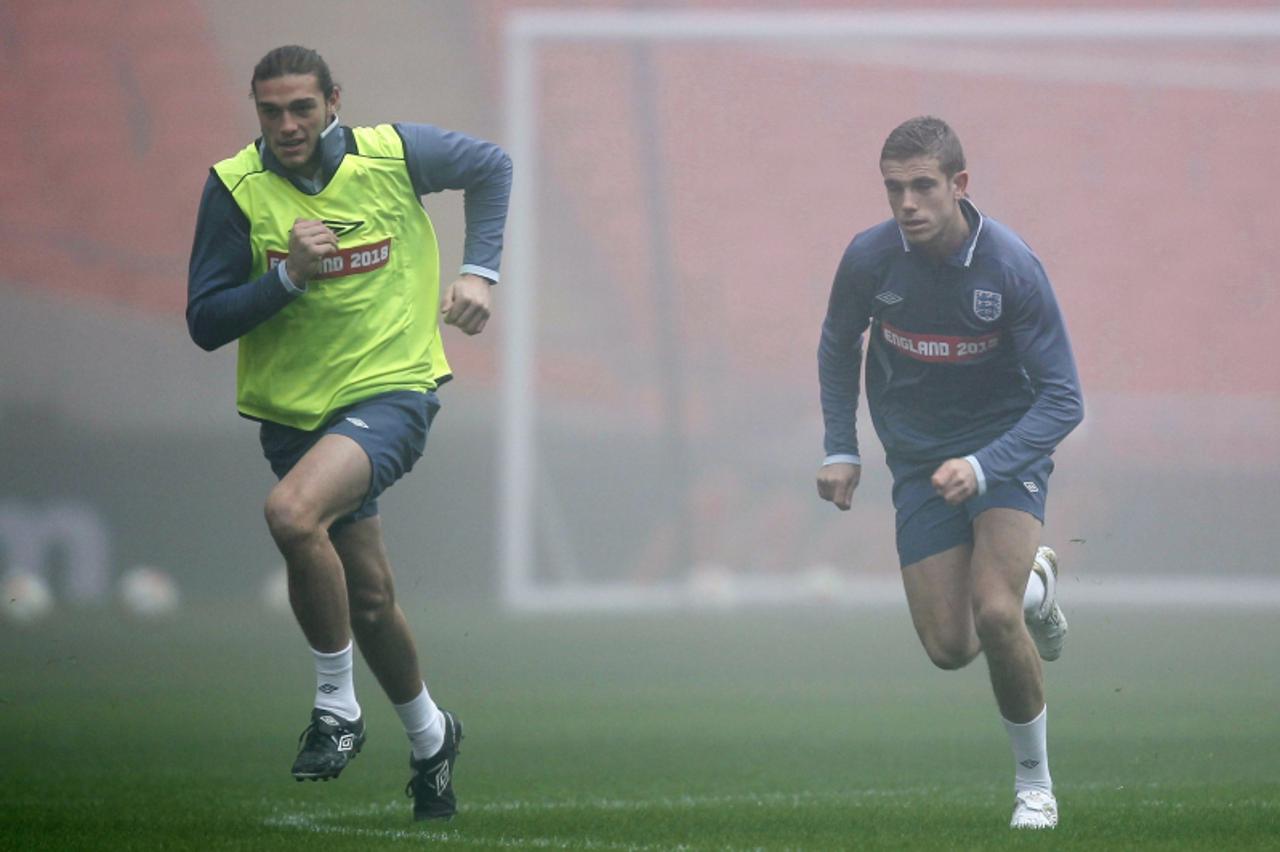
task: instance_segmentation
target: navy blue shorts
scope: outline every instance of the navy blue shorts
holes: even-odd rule
[[[428,431],[441,405],[434,392],[395,391],[373,397],[339,410],[324,427],[313,431],[306,431],[267,421],[261,422],[260,439],[264,454],[278,478],[282,479],[316,442],[329,433],[343,435],[355,441],[370,459],[372,473],[369,490],[360,506],[353,512],[336,520],[334,526],[378,515],[376,498],[409,471],[424,452]]]
[[[931,484],[931,477],[941,462],[910,466],[889,464],[894,475],[893,500],[896,511],[896,541],[901,567],[911,565],[927,557],[973,541],[972,521],[983,511],[993,508],[1011,508],[1029,513],[1044,523],[1048,479],[1054,468],[1053,460],[1046,455],[1030,466],[1011,481],[988,484],[987,493],[975,496],[958,506],[948,505],[936,492]]]

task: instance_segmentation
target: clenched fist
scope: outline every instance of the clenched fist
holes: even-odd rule
[[[971,464],[964,459],[948,459],[936,470],[931,479],[931,483],[938,494],[950,505],[959,505],[977,493],[978,487],[976,472]]]
[[[491,313],[492,298],[490,290],[491,286],[487,279],[476,275],[464,274],[450,284],[445,293],[439,309],[445,323],[456,326],[468,335],[475,335],[482,331]]]
[[[832,463],[820,468],[817,478],[817,489],[820,497],[835,504],[841,511],[850,510],[852,496],[860,481],[861,465],[849,463]]]
[[[286,273],[296,286],[302,288],[321,271],[321,265],[324,258],[338,252],[338,238],[332,230],[318,220],[296,219],[290,232],[289,243],[289,252],[286,262]]]

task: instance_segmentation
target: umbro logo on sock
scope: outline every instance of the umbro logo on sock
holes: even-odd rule
[[[318,687],[318,691],[327,694],[331,694],[339,690],[341,688],[331,683],[326,683]]]
[[[358,427],[366,430],[370,428],[367,423],[360,418],[350,416],[345,418],[346,421]]]
[[[1039,765],[1039,761],[1032,759],[1027,759],[1020,762],[1019,766],[1020,765],[1029,770],[1034,768]]]

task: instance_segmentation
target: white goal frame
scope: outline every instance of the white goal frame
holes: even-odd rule
[[[538,295],[537,220],[533,208],[538,193],[537,50],[555,43],[661,42],[758,43],[800,39],[927,41],[974,39],[985,43],[1042,41],[1096,43],[1255,41],[1280,39],[1280,12],[1247,10],[1201,11],[1045,11],[769,12],[615,11],[572,9],[519,11],[510,16],[505,33],[505,135],[518,175],[511,205],[504,276],[501,351],[499,505],[500,594],[503,605],[514,611],[615,610],[774,602],[803,599],[814,591],[797,582],[740,577],[731,588],[700,593],[685,582],[670,582],[641,587],[616,583],[551,586],[537,583],[535,571],[535,437],[536,421],[534,320]],[[1280,582],[1262,578],[1187,578],[1181,585],[1115,576],[1099,590],[1098,601],[1110,602],[1280,606]],[[822,589],[824,600],[873,605],[902,601],[902,591],[896,577]]]

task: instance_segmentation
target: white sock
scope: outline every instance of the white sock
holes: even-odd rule
[[[1047,755],[1047,705],[1035,719],[1025,723],[1014,723],[1007,720],[1003,720],[1009,735],[1015,759],[1015,791],[1038,789],[1051,793],[1052,788]]]
[[[445,729],[443,716],[429,694],[424,684],[421,693],[413,700],[404,704],[392,705],[401,719],[411,744],[414,759],[421,760],[430,757],[440,750],[444,743]]]
[[[1024,594],[1023,606],[1024,618],[1034,618],[1038,617],[1040,609],[1043,604],[1046,593],[1046,588],[1044,582],[1037,571],[1031,570]]]
[[[356,699],[353,678],[353,646],[350,642],[347,647],[341,651],[329,653],[312,650],[314,656],[317,676],[317,686],[314,706],[331,712],[349,721],[360,719],[361,709]]]

